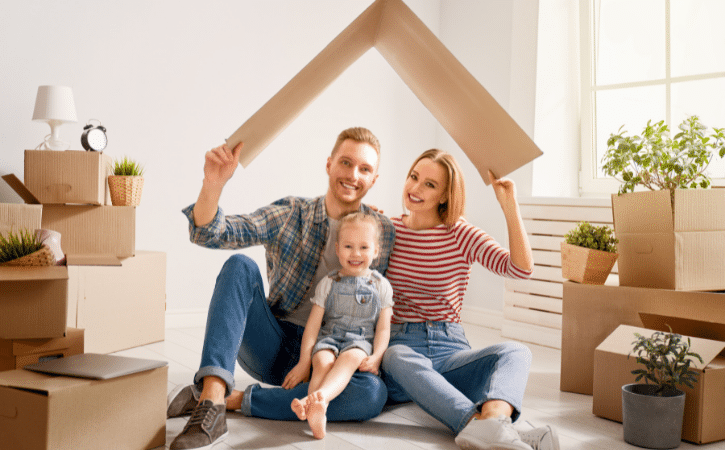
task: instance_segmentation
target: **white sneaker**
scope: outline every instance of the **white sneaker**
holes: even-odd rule
[[[494,419],[478,420],[474,419],[461,431],[455,439],[455,443],[462,449],[467,450],[532,450],[532,447],[521,440],[519,434],[513,427],[510,417],[506,417],[502,415]]]
[[[535,450],[559,450],[559,440],[555,429],[548,425],[542,427],[534,428],[527,431],[519,431],[519,434],[522,441],[529,445]]]

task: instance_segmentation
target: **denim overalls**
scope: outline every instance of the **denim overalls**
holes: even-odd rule
[[[325,302],[325,310],[322,327],[319,334],[317,343],[313,349],[312,354],[322,349],[332,350],[336,356],[341,352],[351,348],[360,348],[368,354],[372,354],[375,328],[381,309],[381,301],[379,293],[373,278],[380,280],[383,276],[378,272],[373,270],[370,276],[365,277],[339,276],[336,271],[328,275],[332,280],[331,288]]]

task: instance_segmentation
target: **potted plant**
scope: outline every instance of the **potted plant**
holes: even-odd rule
[[[111,170],[112,174],[108,176],[108,181],[112,204],[115,206],[139,206],[144,182],[143,174],[145,169],[136,161],[125,156],[123,158],[114,160]]]
[[[649,338],[635,332],[636,339],[633,343],[633,353],[637,354],[637,364],[642,364],[644,368],[633,370],[632,374],[636,375],[635,383],[622,386],[622,407],[624,440],[631,444],[647,448],[675,448],[679,446],[681,439],[685,400],[685,393],[677,388],[682,385],[692,388],[697,379],[696,372],[690,369],[695,358],[703,363],[702,357],[690,350],[690,339],[684,340],[681,335],[672,333],[671,327],[669,332],[656,331]],[[645,385],[636,382],[645,379]]]
[[[561,243],[562,271],[562,276],[572,281],[588,284],[604,284],[618,257],[617,250],[618,239],[614,236],[612,228],[606,225],[594,226],[588,222],[584,221],[578,223],[577,227],[569,231],[565,236],[565,241]]]
[[[708,188],[712,182],[706,172],[715,151],[721,159],[725,154],[725,128],[713,128],[713,132],[706,136],[707,127],[701,123],[698,116],[693,115],[686,118],[678,127],[680,131],[671,139],[669,135],[669,127],[662,121],[653,124],[649,120],[641,135],[628,136],[621,126],[617,134],[611,134],[607,142],[607,149],[602,161],[604,173],[622,182],[619,193],[633,192],[638,185],[651,190],[669,190],[674,205],[674,189],[689,188]]]
[[[671,138],[668,126],[662,121],[656,123],[648,122],[641,135],[630,136],[622,128],[608,139],[608,148],[602,161],[603,171],[621,182],[619,193],[612,195],[612,210],[616,235],[619,241],[619,285],[678,290],[725,290],[725,257],[719,246],[725,227],[719,218],[725,215],[725,189],[708,189],[710,180],[706,171],[713,158],[725,156],[725,128],[713,128],[711,133],[694,114],[679,124],[679,132]],[[707,274],[701,270],[701,266],[690,261],[704,261],[708,269]],[[694,232],[711,232],[695,236]]]
[[[56,264],[55,258],[47,245],[43,243],[39,235],[26,229],[22,229],[17,234],[12,231],[7,232],[7,237],[0,233],[0,265],[7,266],[48,266]]]

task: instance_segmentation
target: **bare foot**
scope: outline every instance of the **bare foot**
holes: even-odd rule
[[[314,437],[317,439],[321,439],[325,437],[326,431],[326,412],[328,404],[321,392],[317,391],[308,396],[307,405],[307,420]]]
[[[241,409],[242,402],[244,393],[241,391],[233,390],[230,396],[226,398],[226,410],[236,410]]]
[[[303,421],[307,419],[306,408],[307,399],[306,397],[302,399],[294,399],[291,404],[291,408],[297,416],[299,420]]]

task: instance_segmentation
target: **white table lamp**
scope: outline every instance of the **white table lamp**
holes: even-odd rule
[[[47,122],[50,125],[51,133],[38,147],[54,150],[65,150],[69,148],[70,144],[60,139],[59,134],[59,126],[65,123],[77,122],[77,118],[75,108],[72,90],[70,87],[62,86],[39,86],[32,120]]]

